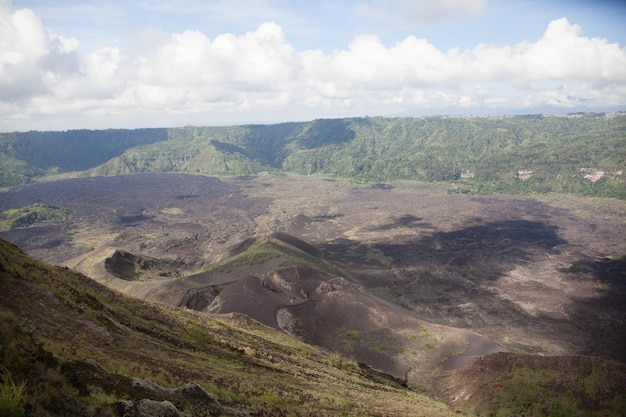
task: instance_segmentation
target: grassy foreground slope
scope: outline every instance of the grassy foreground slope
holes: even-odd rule
[[[0,134],[0,161],[4,169],[0,176],[0,186],[12,186],[46,174],[87,169],[91,175],[115,175],[140,172],[184,172],[220,175],[253,175],[263,172],[294,172],[302,174],[319,174],[367,182],[381,182],[401,179],[449,182],[452,193],[532,193],[561,192],[626,199],[626,113],[602,114],[589,113],[560,116],[530,116],[463,118],[458,117],[321,119],[309,122],[223,127],[195,127],[109,131],[36,132]],[[91,138],[107,132],[107,137],[96,142]]]
[[[373,380],[372,373],[354,363],[266,327],[241,315],[212,316],[143,302],[105,288],[89,278],[66,269],[47,265],[30,258],[14,245],[0,239],[0,362],[3,375],[0,385],[3,400],[10,397],[10,404],[0,403],[0,414],[41,416],[78,415],[120,416],[147,409],[157,410],[155,415],[234,416],[256,415],[261,416],[446,416],[459,415],[443,405],[424,396]]]

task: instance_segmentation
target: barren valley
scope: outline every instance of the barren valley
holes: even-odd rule
[[[42,202],[72,211],[68,222],[46,223],[2,233],[2,237],[14,242],[34,256],[48,262],[70,266],[107,285],[144,298],[180,305],[191,290],[199,291],[232,282],[247,274],[258,274],[280,269],[275,263],[258,261],[232,271],[205,272],[246,239],[267,237],[278,232],[293,236],[317,249],[317,257],[339,269],[351,283],[432,323],[475,331],[499,344],[505,350],[551,355],[574,354],[594,355],[626,361],[625,310],[622,302],[625,290],[626,205],[624,201],[591,199],[562,195],[527,197],[449,195],[436,185],[409,182],[363,186],[312,176],[269,176],[225,178],[178,174],[151,174],[110,177],[80,178],[30,184],[2,193],[0,211]],[[114,273],[112,259],[122,259],[124,252],[135,257],[126,267],[143,258],[133,279]]]

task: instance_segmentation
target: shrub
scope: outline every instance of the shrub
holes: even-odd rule
[[[26,393],[25,392],[26,382],[15,383],[10,373],[5,369],[2,374],[0,385],[0,415],[6,417],[16,417],[23,416],[25,412]]]

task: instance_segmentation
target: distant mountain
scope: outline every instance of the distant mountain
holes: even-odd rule
[[[104,163],[130,148],[169,139],[167,129],[138,129],[134,130],[114,129],[108,130],[75,130],[60,132],[40,132],[36,131],[7,133],[0,134],[0,160],[2,167],[0,174],[0,186],[11,186],[26,182],[35,177],[59,173],[75,171],[82,171]]]
[[[0,186],[9,187],[47,175],[80,170],[85,175],[114,175],[144,172],[181,172],[239,176],[287,172],[322,175],[372,183],[399,180],[435,181],[448,182],[450,193],[536,193],[559,192],[626,199],[626,113],[575,113],[559,116],[442,117],[321,119],[309,122],[223,127],[192,127],[161,129],[12,133],[0,134]]]

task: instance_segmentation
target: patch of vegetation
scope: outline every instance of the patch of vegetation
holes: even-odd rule
[[[71,214],[70,210],[44,204],[39,203],[16,209],[10,209],[3,212],[4,216],[4,219],[0,221],[0,231],[12,230],[13,229],[28,227],[41,222],[50,221],[66,221]]]
[[[280,398],[274,392],[270,391],[266,391],[261,394],[259,398],[260,398],[261,402],[271,405],[276,405],[280,403]]]
[[[354,343],[358,340],[360,333],[359,331],[353,330],[350,330],[343,332],[344,339],[348,342],[350,343]]]
[[[459,374],[474,374],[466,382],[480,395],[471,401],[482,403],[478,406],[479,415],[492,417],[525,416],[545,416],[564,417],[568,416],[611,417],[623,416],[626,411],[626,367],[622,364],[589,357],[542,357],[509,353],[500,353],[487,356],[479,364],[480,371],[466,369]]]
[[[283,242],[279,240],[270,238],[257,241],[251,245],[242,252],[219,262],[201,268],[203,272],[212,271],[216,271],[230,273],[240,267],[261,266],[274,259],[280,259],[278,263],[278,268],[285,268],[296,265],[307,266],[323,273],[332,274],[335,272],[331,265],[316,257],[305,253],[288,243]]]
[[[619,255],[611,255],[609,258],[609,260],[613,262],[617,262],[626,261],[626,254],[623,254]]]
[[[493,408],[497,410],[488,415],[495,417],[501,417],[519,414],[540,415],[559,417],[575,416],[580,406],[580,398],[574,396],[570,390],[554,395],[549,386],[560,373],[556,370],[534,370],[519,368],[513,370],[504,387],[497,392],[496,396],[493,400],[497,405]]]
[[[26,396],[25,394],[26,382],[24,381],[18,383],[14,381],[9,371],[5,369],[0,378],[0,415],[7,417],[22,417],[25,413]]]
[[[367,344],[375,349],[380,352],[387,352],[389,349],[384,343],[378,340],[369,340],[368,339]]]
[[[203,270],[207,271],[216,270],[223,272],[229,272],[234,268],[245,266],[261,265],[273,259],[284,256],[282,252],[273,246],[262,242],[256,242],[243,252],[220,262],[210,265]]]
[[[197,343],[202,346],[207,346],[211,344],[213,340],[211,336],[205,328],[194,323],[189,331],[191,338]]]
[[[568,267],[567,272],[572,273],[582,273],[587,271],[579,264],[580,263],[575,262],[573,264]]]

